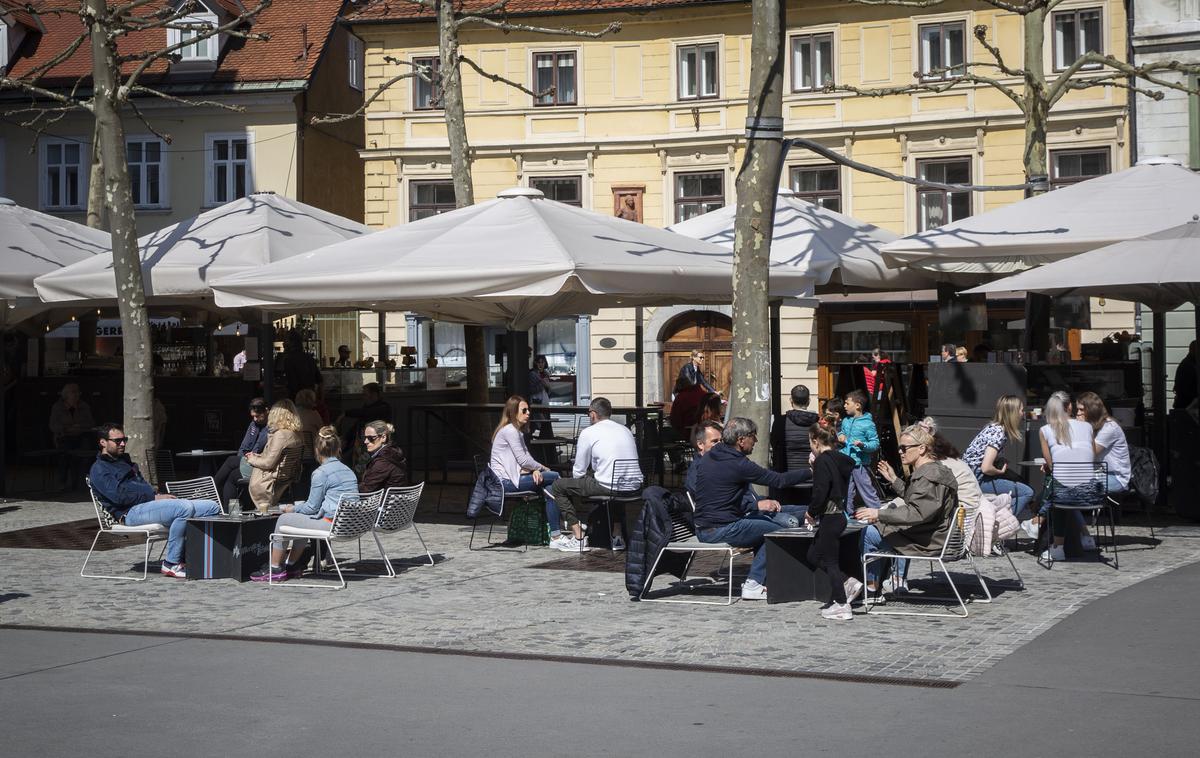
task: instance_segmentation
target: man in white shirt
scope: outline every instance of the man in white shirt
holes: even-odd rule
[[[547,492],[558,504],[562,514],[571,530],[571,536],[566,536],[551,544],[552,548],[564,551],[588,550],[587,542],[577,515],[582,509],[582,502],[585,498],[637,492],[641,489],[643,481],[638,462],[639,458],[635,440],[628,428],[611,420],[612,404],[602,396],[591,401],[588,414],[592,424],[581,432],[576,443],[576,454],[571,477],[557,480]],[[618,516],[612,527],[612,545],[614,550],[623,549],[618,506],[613,504]]]

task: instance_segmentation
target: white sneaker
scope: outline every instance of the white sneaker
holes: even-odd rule
[[[823,618],[831,620],[851,620],[853,616],[849,603],[842,604],[834,603],[828,607],[821,609],[820,614]]]
[[[1065,561],[1066,559],[1065,552],[1063,546],[1053,546],[1042,552],[1040,559],[1043,561]]]
[[[766,587],[755,580],[748,579],[742,585],[741,594],[742,600],[765,600],[767,596]]]
[[[1094,551],[1099,550],[1094,536],[1090,535],[1082,535],[1080,538],[1080,545],[1082,550],[1087,551]]]
[[[563,549],[562,546],[569,542],[569,537],[565,535],[561,534],[551,538],[548,546],[550,549],[557,550]]]
[[[1020,528],[1026,536],[1033,540],[1037,540],[1040,529],[1038,524],[1033,523],[1031,519],[1028,519],[1020,523]]]
[[[864,587],[863,583],[853,577],[848,577],[844,583],[844,587],[846,598],[846,605],[847,607],[855,601],[862,592]]]
[[[625,542],[621,536],[614,536],[611,541],[611,551],[623,551],[627,548]]]
[[[883,592],[891,594],[900,594],[909,592],[909,588],[906,579],[893,577],[889,577],[883,581]]]
[[[582,542],[573,537],[565,537],[556,543],[552,542],[551,547],[556,550],[564,552],[585,552],[591,550],[586,545],[586,537]]]

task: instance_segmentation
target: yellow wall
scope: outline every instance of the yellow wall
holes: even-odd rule
[[[725,202],[733,202],[733,177],[741,156],[750,60],[750,15],[746,4],[729,4],[635,14],[619,13],[548,17],[539,21],[594,31],[617,19],[624,25],[619,33],[596,40],[463,29],[462,52],[493,72],[531,86],[533,51],[574,50],[577,56],[578,106],[534,107],[528,94],[486,81],[465,65],[462,75],[477,201],[508,187],[528,184],[530,176],[580,175],[585,207],[611,214],[613,186],[644,185],[644,221],[658,226],[674,223],[674,175],[694,170],[723,171]],[[789,134],[812,138],[857,160],[898,173],[914,175],[918,158],[970,156],[975,183],[1005,184],[1022,182],[1023,119],[1009,99],[983,85],[962,85],[947,93],[860,97],[845,93],[786,93],[785,128]],[[964,20],[970,41],[969,62],[991,60],[970,30],[981,24],[1012,66],[1022,64],[1021,18],[982,3],[950,2],[929,10],[825,1],[789,3],[789,34],[833,32],[836,83],[864,88],[911,84],[918,24]],[[413,110],[411,80],[403,81],[374,103],[367,116],[364,158],[367,224],[386,226],[406,222],[409,182],[450,177],[442,112]],[[1063,100],[1052,115],[1050,147],[1107,147],[1114,171],[1128,166],[1125,93],[1099,89]],[[885,179],[841,169],[843,212],[904,235],[917,231],[914,189]],[[632,400],[633,367],[621,357],[632,348],[631,312],[612,308],[592,321],[593,391],[623,403]],[[436,55],[436,38],[432,24],[362,24],[353,30],[367,42],[367,93],[399,72],[384,56],[406,59]],[[718,43],[720,95],[718,99],[681,101],[676,96],[676,45]],[[811,309],[792,308],[784,328],[784,390],[797,380],[816,385],[815,325]],[[1123,4],[1114,0],[1080,3],[1069,0],[1060,7],[1104,7],[1105,50],[1123,58],[1125,49]],[[974,213],[1018,200],[1020,192],[976,193]],[[788,158],[788,166],[826,163],[814,155],[798,149]],[[1132,319],[1109,308],[1104,318],[1128,329]],[[615,337],[615,348],[599,348],[600,338]],[[785,73],[791,89],[791,55]]]

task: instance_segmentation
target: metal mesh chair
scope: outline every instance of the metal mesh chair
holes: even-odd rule
[[[1044,502],[1050,506],[1047,515],[1046,534],[1052,536],[1056,510],[1063,512],[1061,516],[1073,520],[1075,514],[1093,514],[1093,525],[1099,527],[1103,525],[1096,516],[1102,511],[1107,513],[1114,570],[1119,570],[1119,560],[1115,518],[1116,502],[1108,496],[1107,481],[1108,472],[1107,464],[1100,462],[1053,462],[1051,475],[1047,478],[1044,493]],[[1049,571],[1055,562],[1048,548],[1038,559],[1039,564]],[[1046,541],[1049,549],[1050,537]]]
[[[493,542],[492,537],[495,524],[499,521],[504,521],[509,502],[528,502],[541,499],[543,495],[537,491],[505,491],[502,498],[500,511],[496,512],[490,505],[485,505],[478,517],[472,520],[472,529],[469,544],[469,550],[483,550],[488,548],[501,547],[508,550],[511,546],[503,542]],[[473,542],[479,519],[485,514],[491,516],[486,545],[480,548],[473,548]],[[487,465],[482,456],[477,455],[473,457],[476,481],[482,474],[484,469]],[[522,544],[522,552],[527,552],[528,544]]]
[[[939,569],[949,584],[961,613],[956,612],[954,608],[942,613],[913,610],[903,610],[870,603],[864,603],[865,612],[883,615],[898,615],[964,618],[968,616],[966,602],[954,582],[947,565],[954,562],[965,561],[974,573],[984,593],[984,598],[977,601],[983,603],[991,603],[993,598],[987,585],[977,566],[969,548],[971,538],[978,520],[978,507],[960,505],[953,514],[946,540],[938,556],[923,556],[901,555],[894,553],[865,553],[862,557],[863,577],[869,576],[868,569],[871,562],[901,558],[911,561],[930,562],[930,570]],[[910,594],[906,596],[915,600],[941,600],[950,598],[937,598],[933,596]]]
[[[414,519],[424,487],[424,482],[413,486],[389,487],[383,494],[376,521],[371,530],[389,576],[395,577],[396,573],[380,539],[380,534],[392,534],[411,528],[416,535],[432,566],[435,562],[416,526]]]
[[[150,483],[158,486],[175,478],[174,455],[170,450],[148,447],[145,452],[146,460],[146,470]]]
[[[166,482],[167,492],[181,499],[194,500],[212,500],[222,507],[222,513],[228,513],[221,501],[213,476],[206,476],[187,480]]]
[[[639,597],[640,601],[697,604],[731,605],[734,601],[733,586],[733,560],[737,548],[726,543],[710,543],[699,541],[691,523],[684,514],[672,514],[672,531],[670,540],[659,552],[648,574]],[[728,557],[728,594],[725,602],[703,600],[683,599],[673,597],[653,598],[647,597],[657,568],[666,552],[687,553],[688,555],[679,584],[686,585],[688,570],[697,552],[719,552],[726,553]],[[696,507],[689,492],[687,497],[693,513]]]
[[[168,528],[160,524],[149,524],[141,526],[128,526],[114,519],[100,503],[96,494],[90,483],[90,479],[85,476],[85,482],[88,488],[98,521],[99,529],[88,552],[80,573],[80,577],[143,581],[147,578],[150,547],[155,540],[163,541],[163,550],[165,551]],[[143,536],[146,540],[143,562],[143,574],[141,578],[122,576],[95,574],[86,574],[86,567],[102,534],[109,534],[121,537]]]
[[[613,473],[607,483],[603,483],[609,490],[608,494],[590,496],[584,499],[596,504],[596,508],[601,506],[605,507],[606,524],[609,531],[609,547],[612,551],[612,528],[613,524],[612,509],[613,504],[622,504],[642,502],[642,490],[645,481],[642,468],[639,461],[635,459],[619,459],[613,462]],[[582,542],[580,546],[582,552]]]
[[[338,589],[345,588],[347,584],[332,546],[334,542],[346,542],[357,541],[371,530],[377,520],[382,491],[371,493],[342,495],[329,531],[284,525],[278,527],[270,536],[271,543],[284,540],[306,539],[312,541],[315,549],[315,565],[318,573],[321,562],[320,543],[325,543],[339,580]],[[329,588],[329,584],[289,582],[289,586]],[[276,584],[268,576],[268,586]]]

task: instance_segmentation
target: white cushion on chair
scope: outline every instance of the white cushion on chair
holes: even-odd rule
[[[131,526],[117,523],[113,525],[110,530],[114,533],[131,533],[146,534],[154,536],[164,535],[168,532],[168,528],[160,524],[154,523],[138,526]]]
[[[704,542],[697,540],[687,540],[685,541],[671,542],[663,547],[667,550],[679,550],[712,551],[719,550],[723,551],[737,549],[726,543],[716,543]]]

